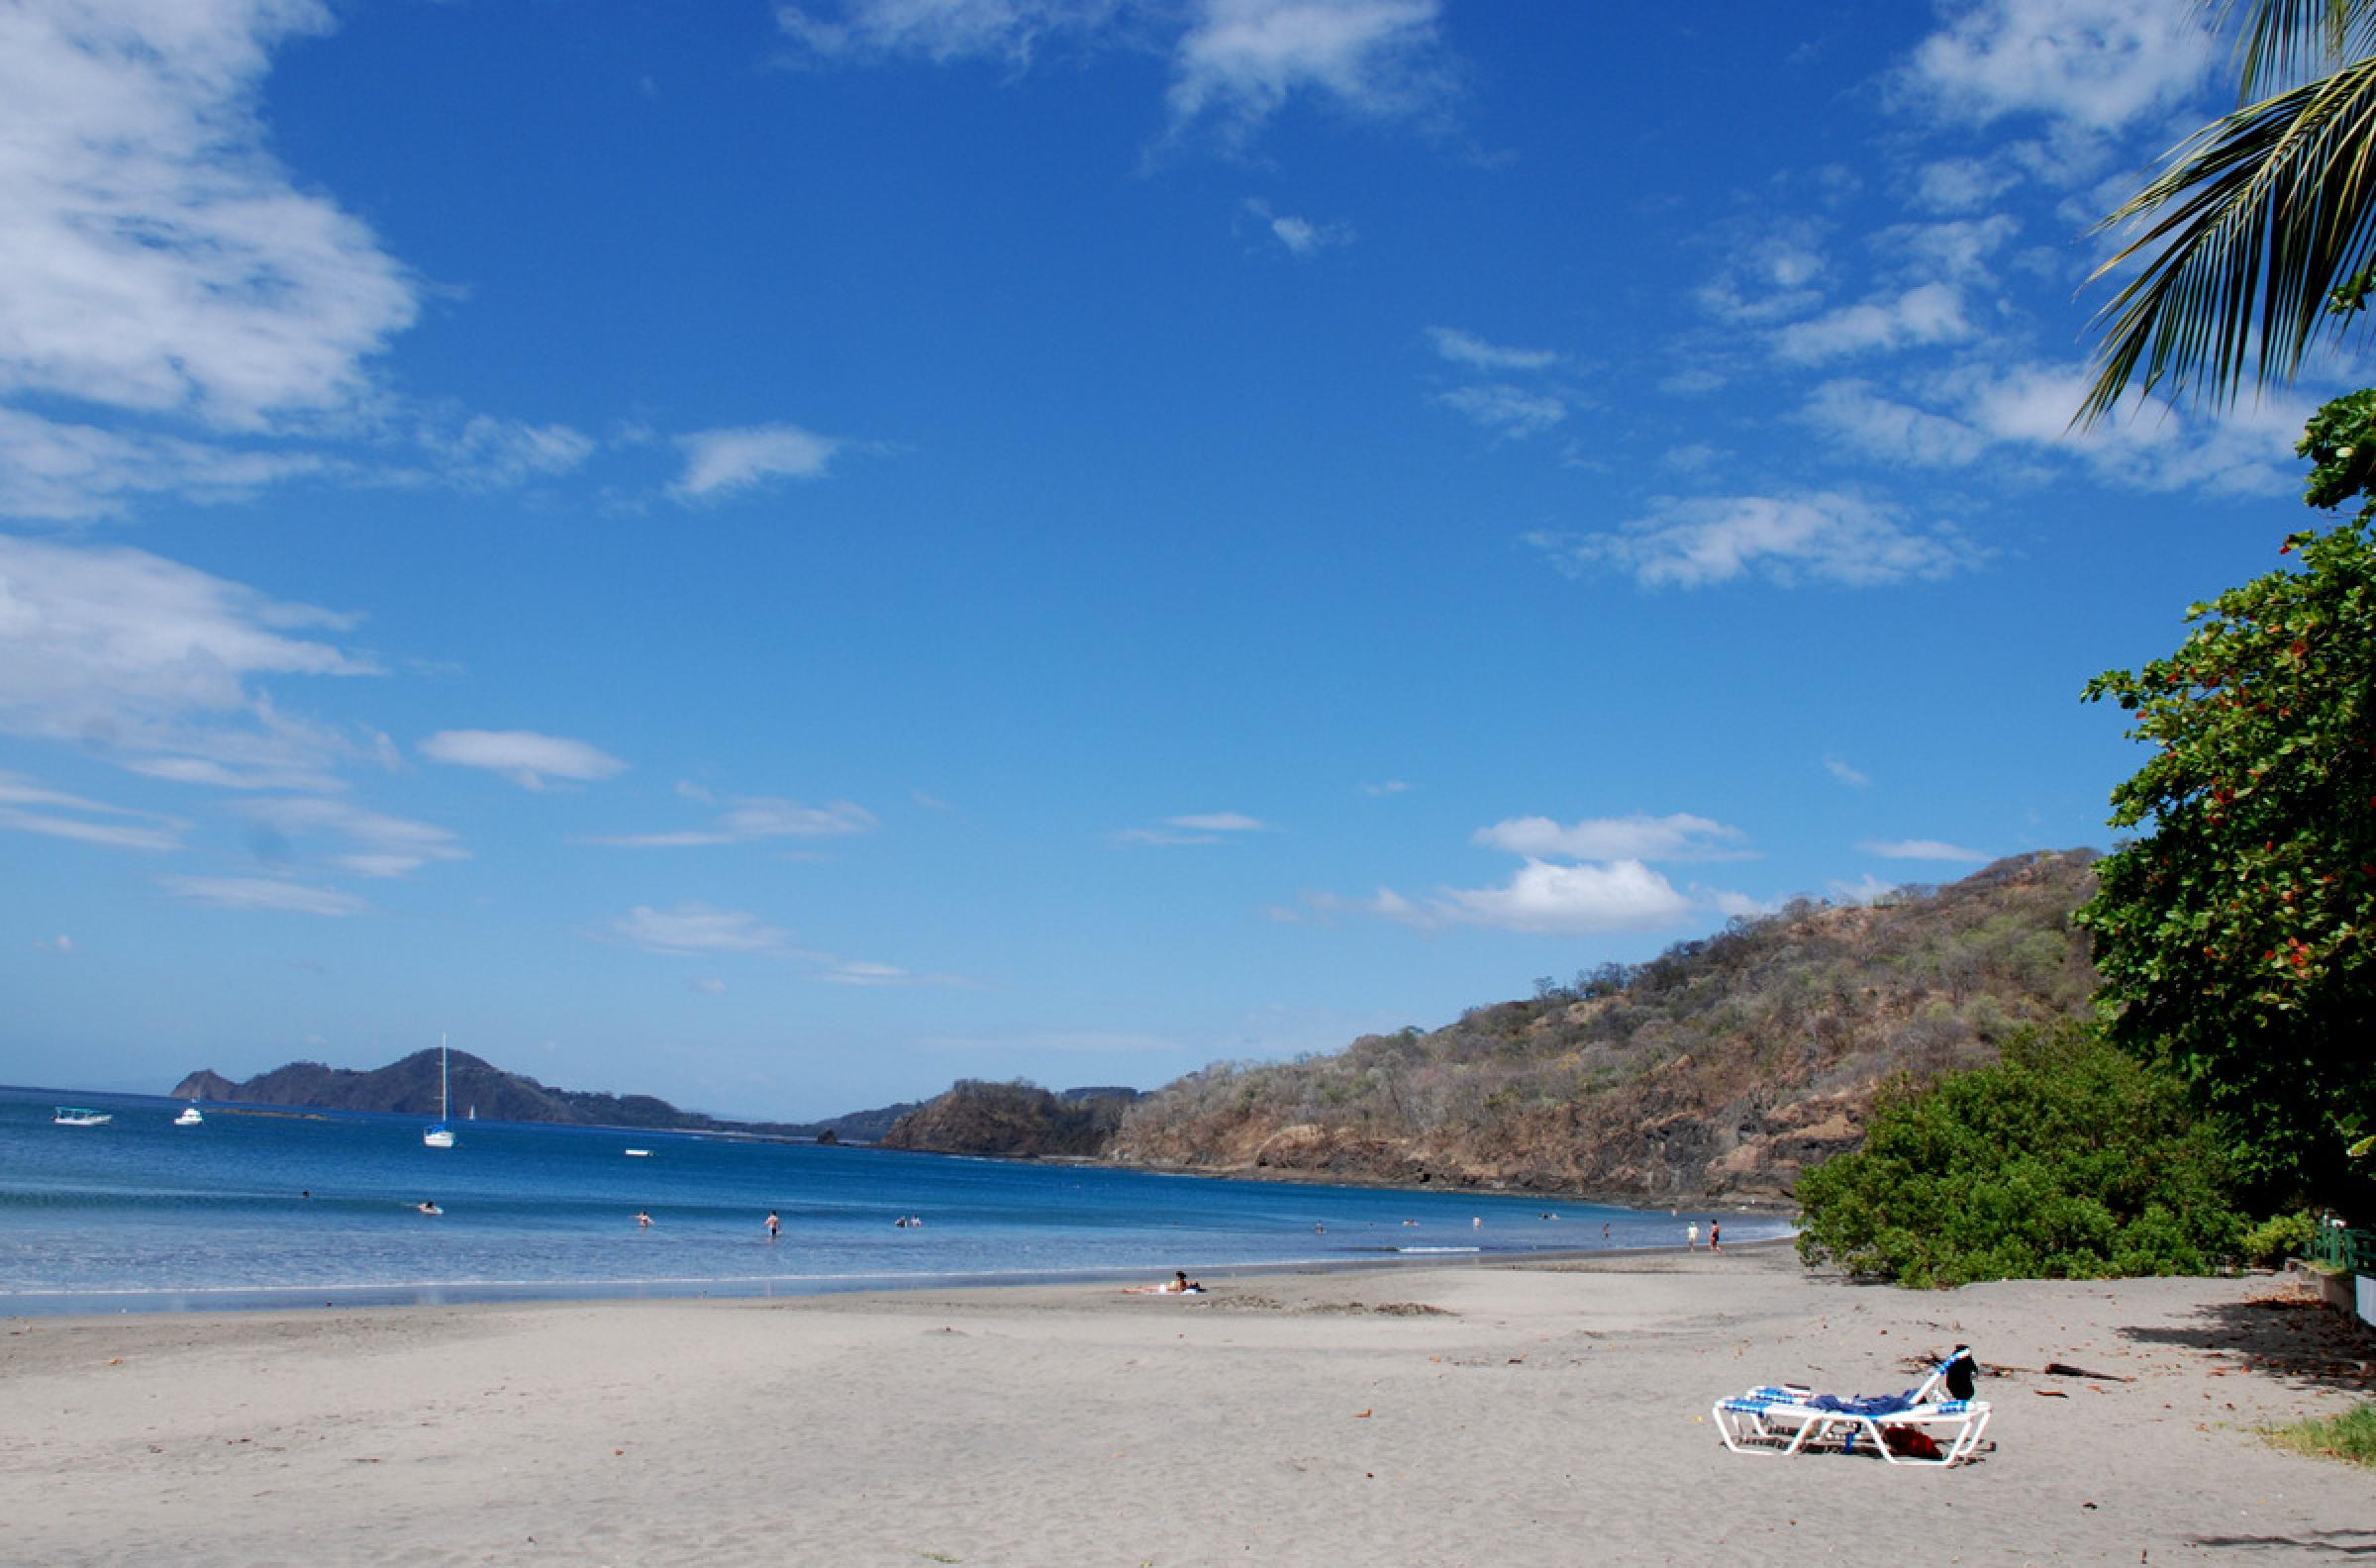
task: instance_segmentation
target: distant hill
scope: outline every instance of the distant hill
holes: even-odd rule
[[[1136,1089],[1116,1087],[1081,1088],[1055,1092],[1025,1082],[997,1083],[963,1079],[945,1093],[899,1120],[880,1140],[884,1146],[922,1151],[1029,1157],[1053,1155],[1094,1156],[1106,1151],[1120,1126],[1125,1108],[1140,1096]]]
[[[448,1057],[453,1115],[526,1123],[726,1132],[784,1137],[818,1137],[831,1130],[841,1142],[872,1142],[917,1105],[913,1103],[854,1113],[814,1124],[735,1122],[683,1110],[655,1097],[558,1089],[497,1067],[469,1053],[454,1050]],[[368,1111],[435,1119],[440,1109],[440,1052],[424,1049],[378,1070],[357,1070],[297,1061],[238,1084],[208,1069],[192,1073],[171,1091],[173,1097],[262,1105]]]
[[[1338,1054],[1280,1064],[1220,1064],[1134,1102],[1104,1154],[1123,1163],[1204,1171],[1490,1186],[1663,1201],[1702,1197],[1788,1198],[1801,1168],[1859,1143],[1876,1088],[1899,1073],[1921,1080],[1991,1061],[2012,1029],[2086,1012],[2097,979],[2071,913],[2093,891],[2092,850],[2018,855],[1940,889],[1906,889],[1865,906],[1801,902],[1634,966],[1608,965],[1525,1000],[1477,1008],[1446,1029],[1363,1037]]]

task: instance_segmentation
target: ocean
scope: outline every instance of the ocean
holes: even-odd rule
[[[1274,1183],[644,1131],[461,1121],[453,1149],[425,1148],[419,1118],[206,1105],[202,1126],[174,1126],[181,1102],[154,1097],[0,1087],[0,1315],[690,1295],[774,1295],[1040,1280],[1141,1280],[1289,1266],[1467,1259],[1681,1245],[1685,1224],[1722,1218],[1729,1241],[1787,1234],[1781,1216],[1700,1210],[1678,1216],[1526,1196]],[[101,1127],[57,1127],[52,1112],[66,1104],[112,1114]],[[771,1242],[762,1224],[772,1210],[783,1227]]]

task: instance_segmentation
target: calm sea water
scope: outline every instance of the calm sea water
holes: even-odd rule
[[[1678,1245],[1691,1218],[1530,1198],[1235,1181],[880,1151],[485,1122],[455,1123],[456,1148],[426,1149],[420,1120],[354,1113],[249,1114],[209,1106],[202,1127],[176,1127],[170,1099],[0,1088],[0,1314],[690,1294],[782,1294],[1022,1279],[1146,1277],[1259,1267]],[[1727,1238],[1744,1241],[1785,1232],[1777,1217],[1725,1214]],[[51,1114],[61,1103],[114,1113],[100,1127],[56,1127]],[[771,1209],[784,1228],[771,1243],[762,1226]],[[902,1214],[922,1217],[920,1228],[895,1227]],[[415,1212],[425,1199],[446,1211],[438,1218]]]

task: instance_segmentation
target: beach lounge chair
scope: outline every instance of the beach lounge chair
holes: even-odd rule
[[[1867,1447],[1889,1463],[1947,1467],[1970,1458],[1977,1448],[1991,1416],[1987,1402],[1947,1396],[1948,1382],[1967,1383],[1956,1363],[1970,1360],[1968,1349],[1959,1347],[1915,1388],[1899,1395],[1858,1398],[1821,1396],[1802,1385],[1762,1386],[1715,1404],[1711,1416],[1728,1449],[1737,1453],[1789,1454],[1833,1446],[1845,1453]],[[1884,1428],[1901,1428],[1926,1437],[1936,1455],[1894,1451]]]

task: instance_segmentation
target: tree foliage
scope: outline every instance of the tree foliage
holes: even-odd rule
[[[2368,942],[2376,917],[2376,546],[2366,510],[2333,530],[2294,534],[2284,547],[2301,560],[2191,609],[2192,630],[2178,651],[2137,671],[2108,671],[2087,687],[2088,700],[2115,699],[2134,720],[2128,734],[2158,748],[2142,769],[2115,791],[2113,826],[2150,831],[2099,863],[2099,890],[2078,917],[2091,931],[2115,1037],[2149,1059],[2167,1062],[2229,1127],[2244,1172],[2271,1206],[2301,1196],[2335,1202],[2369,1176],[2345,1157],[2350,1141],[2376,1129],[2376,972]],[[2376,399],[2365,393],[2325,409],[2301,448],[2318,463],[2310,493],[2330,504],[2365,490],[2353,471],[2376,433],[2367,424]]]
[[[2376,250],[2376,0],[2228,0],[2207,7],[2222,24],[2238,18],[2239,107],[2175,149],[2159,176],[2104,221],[2107,229],[2136,221],[2135,237],[2095,275],[2139,263],[2136,273],[2106,306],[2098,374],[2078,418],[2089,423],[2111,410],[2133,378],[2146,388],[2191,386],[2213,401],[2226,401],[2243,380],[2289,380],[2315,337],[2350,325],[2371,291]]]
[[[2007,1044],[2000,1064],[1946,1077],[1926,1090],[1903,1083],[1878,1101],[1862,1149],[1833,1158],[1802,1177],[1799,1193],[1806,1216],[1798,1246],[1804,1259],[1914,1287],[1944,1287],[1997,1278],[2117,1276],[2206,1272],[2232,1244],[2240,1224],[2227,1203],[2227,1165],[2208,1130],[2194,1122],[2178,1087],[2110,1044],[2093,1028],[2066,1026],[2051,1031],[2027,1031]]]

